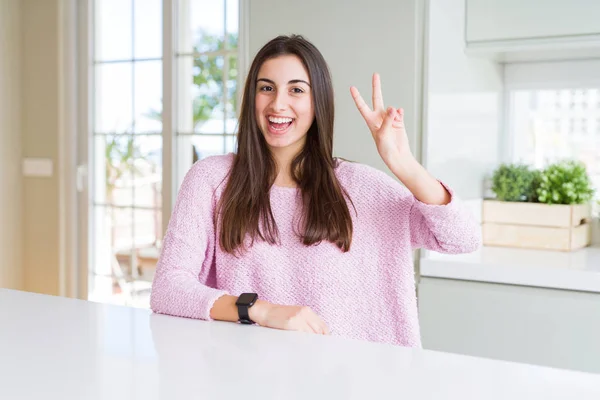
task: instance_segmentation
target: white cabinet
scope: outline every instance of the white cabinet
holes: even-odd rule
[[[589,40],[591,36],[600,35],[600,0],[466,0],[466,40],[468,45],[480,43],[531,40],[565,39],[574,40]]]
[[[549,289],[447,279],[422,278],[419,287],[419,312],[423,347],[427,349],[569,369],[600,373],[600,293],[589,293],[574,291]]]

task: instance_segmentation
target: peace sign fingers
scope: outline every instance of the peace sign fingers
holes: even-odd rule
[[[381,82],[379,74],[374,73],[372,79],[372,93],[373,111],[380,112],[384,112],[384,105],[381,88]]]
[[[351,94],[359,111],[365,120],[370,129],[372,127],[372,116],[373,112],[366,103],[360,94],[357,88],[353,86],[350,88]]]

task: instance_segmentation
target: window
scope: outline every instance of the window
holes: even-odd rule
[[[506,86],[506,93],[509,105],[507,115],[509,159],[514,162],[523,162],[538,168],[543,168],[550,163],[568,158],[582,161],[586,165],[589,175],[596,190],[596,198],[600,198],[600,114],[600,103],[598,99],[600,91],[600,69],[597,61],[583,61],[516,64],[507,64],[505,68]]]
[[[183,0],[178,2],[176,49],[177,82],[176,87],[176,130],[175,134],[177,158],[177,179],[179,184],[194,161],[213,155],[229,153],[235,151],[235,131],[237,123],[238,95],[238,31],[239,21],[238,0]]]
[[[163,213],[170,214],[170,210],[163,210],[163,174],[171,173],[177,177],[167,196],[174,196],[184,175],[194,162],[207,156],[235,151],[235,130],[237,125],[239,0],[90,0],[93,41],[90,89],[92,94],[90,145],[91,193],[88,215],[90,229],[86,241],[90,251],[88,298],[97,301],[148,307],[151,284],[160,250],[163,231]],[[163,116],[166,111],[173,117],[175,129],[172,133],[175,146],[172,153],[163,155]],[[163,18],[165,7],[174,7],[172,32],[163,32]],[[173,53],[163,57],[163,40],[165,36],[176,38]],[[163,104],[163,90],[166,86],[175,95],[173,105]],[[162,74],[167,62],[174,75],[165,82]]]
[[[593,124],[587,122],[600,114],[600,109],[581,111],[554,107],[552,103],[543,103],[546,99],[556,97],[557,91],[551,90],[515,90],[510,93],[511,115],[511,122],[514,130],[513,149],[513,159],[528,163],[538,168],[542,168],[549,163],[565,158],[575,158],[585,162],[588,167],[590,174],[600,173],[600,141],[592,133]]]

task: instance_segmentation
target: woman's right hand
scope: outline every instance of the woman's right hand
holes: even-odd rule
[[[249,317],[259,325],[276,329],[299,331],[327,335],[331,334],[329,329],[325,323],[313,310],[306,306],[290,306],[273,304],[259,300],[254,306],[249,309]]]

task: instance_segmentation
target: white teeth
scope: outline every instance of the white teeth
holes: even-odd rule
[[[278,124],[285,123],[289,123],[293,121],[293,119],[291,118],[282,118],[268,117],[269,121],[273,123],[280,123]]]

